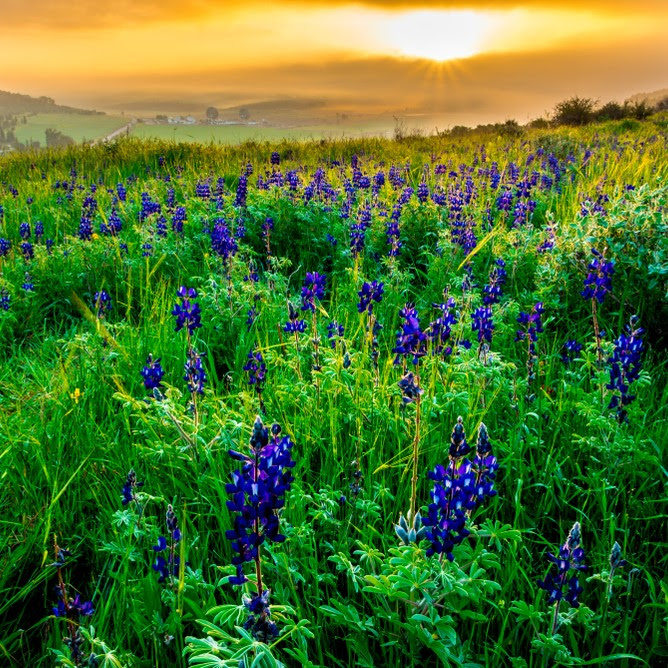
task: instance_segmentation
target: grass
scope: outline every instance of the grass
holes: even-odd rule
[[[392,129],[381,122],[346,126],[326,125],[305,126],[292,128],[236,125],[230,126],[218,126],[196,125],[189,126],[175,125],[158,125],[138,124],[132,128],[132,136],[144,139],[154,139],[181,142],[234,144],[247,141],[304,141],[324,139],[332,140],[355,137],[367,134],[389,133]]]
[[[516,139],[481,136],[270,143],[254,140],[232,147],[128,139],[108,145],[2,157],[0,236],[12,242],[1,262],[0,288],[10,296],[10,310],[0,310],[0,661],[10,666],[76,664],[63,640],[77,628],[51,613],[57,602],[54,539],[72,552],[61,572],[68,587],[96,608],[92,617],[80,617],[84,662],[92,651],[104,666],[240,665],[335,666],[441,666],[660,665],[667,652],[666,505],[667,380],[665,287],[667,166],[664,129],[650,122],[627,129],[618,124],[527,133]],[[426,354],[420,361],[421,410],[416,504],[427,514],[433,484],[426,472],[447,461],[452,428],[460,415],[472,446],[484,421],[498,459],[497,494],[471,512],[469,537],[453,549],[454,561],[427,556],[428,541],[402,545],[393,527],[410,506],[416,405],[403,403],[394,349],[405,302],[414,302],[425,330],[446,292],[456,301],[450,356]],[[225,534],[234,522],[225,486],[238,464],[227,450],[244,450],[261,403],[243,368],[253,348],[261,350],[267,369],[265,422],[278,422],[294,441],[295,479],[279,517],[286,542],[262,545],[261,563],[280,637],[267,645],[238,629],[247,618],[239,588],[228,584],[233,553]],[[551,568],[546,555],[559,549],[575,521],[581,523],[586,562],[579,608],[562,601],[553,633],[554,607],[537,584]],[[634,312],[645,329],[641,375],[633,385],[628,424],[610,411],[609,362],[617,338]],[[189,343],[171,315],[180,285],[196,288],[203,318],[190,343],[205,356],[206,388],[194,414],[183,374]],[[313,371],[311,316],[298,342],[283,331],[290,299],[297,307],[305,273],[326,273],[327,289],[316,311],[322,370]],[[599,308],[605,363],[597,365],[590,304],[580,296],[593,246],[615,261],[613,291]],[[508,278],[492,308],[495,327],[488,354],[481,353],[470,319],[497,258],[504,259]],[[162,584],[152,567],[168,504],[173,504],[183,536],[176,548],[185,567]],[[527,342],[516,342],[517,316],[540,300],[545,308],[533,379],[527,379]],[[378,368],[357,293],[371,279],[385,283],[383,300],[376,306]],[[401,255],[387,258],[386,222],[406,185],[417,191],[400,210]],[[354,161],[371,182],[381,168],[387,178],[375,197],[359,183],[348,219],[343,204]],[[231,233],[246,229],[227,263],[213,249],[210,230],[222,216]],[[257,189],[256,176],[271,172],[270,155],[279,151],[282,175],[296,169],[300,185]],[[165,374],[160,395],[145,390],[140,373],[149,353],[160,358]],[[349,253],[350,227],[370,205],[372,213],[363,252],[357,260]],[[513,202],[536,202],[530,219],[517,222],[497,204],[504,189],[513,191]],[[121,490],[131,467],[143,483],[136,503],[121,505]],[[84,202],[90,196],[97,202],[91,239],[78,238]],[[159,236],[159,214],[140,215],[143,192],[162,207],[168,234]],[[114,306],[101,320],[96,315],[94,294],[104,288]],[[30,224],[35,258],[23,258],[20,224]],[[567,365],[560,358],[565,340],[579,340],[583,350]],[[628,563],[611,574],[608,555],[617,540]],[[235,204],[238,182],[250,162],[247,205]],[[343,340],[330,348],[326,326],[332,319],[345,326]],[[446,205],[416,197],[424,173],[430,194],[445,192]],[[456,240],[460,221],[477,242],[467,252]],[[118,237],[101,233],[114,210],[123,224]],[[171,229],[179,205],[188,212],[181,234]],[[393,188],[388,179],[392,165],[404,183]],[[319,168],[337,195],[313,178]],[[539,174],[524,196],[520,180]],[[243,592],[254,593],[252,563]],[[213,197],[195,195],[208,180]],[[274,223],[269,239],[262,232],[268,216]],[[44,237],[35,240],[36,220],[44,224]],[[554,248],[538,252],[552,231]],[[462,290],[468,265],[472,290]],[[35,291],[22,289],[28,271]],[[248,309],[258,312],[248,328]],[[598,202],[604,213],[588,213]]]
[[[72,138],[76,142],[90,141],[101,138],[122,127],[127,123],[127,119],[120,117],[101,115],[62,114],[35,114],[27,116],[27,124],[18,123],[15,132],[18,141],[25,143],[30,140],[39,141],[41,145],[45,146],[45,129],[53,128]]]

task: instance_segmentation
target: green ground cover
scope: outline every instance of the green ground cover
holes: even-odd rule
[[[45,129],[53,128],[72,138],[77,142],[90,141],[104,137],[127,123],[127,119],[120,117],[104,115],[58,114],[44,114],[27,115],[27,124],[18,123],[15,132],[18,141],[25,143],[31,140],[40,142],[41,146],[45,146]]]
[[[206,145],[128,139],[102,146],[2,156],[0,169],[0,664],[11,666],[500,666],[537,668],[556,665],[659,666],[668,657],[666,344],[668,255],[666,129],[652,120],[497,136],[446,137]],[[263,474],[229,450],[247,454],[257,415],[292,439],[258,451]],[[364,306],[365,289],[379,297]],[[327,278],[313,288],[313,271]]]

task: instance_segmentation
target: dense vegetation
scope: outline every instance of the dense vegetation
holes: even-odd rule
[[[666,344],[668,257],[666,127],[625,121],[571,130],[531,130],[518,137],[492,135],[219,147],[135,141],[0,157],[0,659],[4,665],[192,666],[437,666],[660,665],[668,653],[666,460]]]

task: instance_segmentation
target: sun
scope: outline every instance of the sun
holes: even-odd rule
[[[440,62],[471,57],[484,49],[486,39],[492,32],[494,21],[491,16],[474,11],[439,11],[419,10],[399,13],[389,18],[384,38],[388,46],[405,56],[422,58]]]

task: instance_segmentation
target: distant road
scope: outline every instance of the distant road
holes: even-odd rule
[[[137,123],[137,118],[132,118],[127,124],[122,127],[95,141],[91,144],[96,144],[105,142],[110,141],[123,134],[128,133],[133,126]]]

